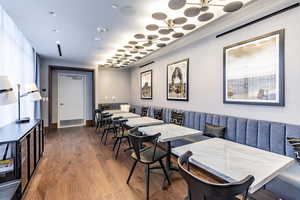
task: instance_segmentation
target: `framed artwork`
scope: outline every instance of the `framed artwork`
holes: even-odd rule
[[[186,101],[188,101],[189,95],[188,91],[189,89],[189,59],[185,59],[168,65],[167,68],[167,100]]]
[[[152,70],[147,70],[149,71],[145,71],[140,74],[141,90],[141,99],[152,99]]]
[[[224,62],[223,81],[224,79],[223,88],[223,102],[233,104],[265,105],[266,106],[285,106],[284,81],[284,37],[285,30],[280,30],[262,36],[238,43],[224,48]]]

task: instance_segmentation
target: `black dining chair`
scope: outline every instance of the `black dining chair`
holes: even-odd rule
[[[101,109],[95,109],[94,117],[94,121],[96,129],[96,133],[98,131],[98,127],[99,129],[101,125],[101,113],[102,113]]]
[[[114,143],[113,150],[114,152],[116,147],[117,147],[117,149],[115,155],[115,159],[119,158],[118,157],[119,152],[120,148],[121,145],[124,140],[128,142],[129,148],[131,148],[130,141],[128,136],[128,132],[126,130],[126,122],[129,120],[121,118],[122,119],[120,119],[115,123],[118,123],[118,127],[119,129],[118,134]]]
[[[157,147],[157,143],[158,139],[161,134],[161,133],[156,134],[151,136],[147,136],[141,135],[137,128],[136,128],[129,130],[129,131],[128,135],[132,146],[134,151],[131,156],[134,160],[134,163],[131,169],[129,176],[127,180],[127,184],[129,184],[131,177],[138,162],[143,164],[145,165],[146,191],[146,199],[148,200],[149,198],[149,192],[150,170],[153,169],[157,169],[157,167],[155,167],[151,168],[150,165],[159,162],[160,165],[169,184],[171,184],[170,180],[168,176],[167,172],[162,160],[163,159],[167,156],[167,152],[164,151],[158,148]],[[149,146],[144,147],[146,146],[142,145],[145,143],[149,143]]]
[[[147,117],[148,116],[148,112],[149,108],[147,107],[142,107],[141,110],[141,117]]]
[[[119,127],[118,120],[122,118],[120,117],[112,119],[112,114],[108,114],[107,116],[106,114],[104,121],[105,119],[105,125],[103,133],[101,138],[101,142],[102,142],[104,138],[104,145],[106,145],[108,136],[110,133],[114,134],[115,138],[117,135],[117,131],[118,133]]]
[[[247,200],[248,192],[250,185],[254,182],[254,177],[250,175],[240,181],[236,182],[222,184],[218,184],[207,182],[204,180],[200,179],[192,174],[189,170],[190,170],[189,163],[189,159],[192,155],[192,152],[189,151],[184,154],[178,158],[178,162],[179,172],[186,182],[188,186],[188,200]],[[242,196],[242,199],[237,198],[238,194]],[[187,165],[187,170],[186,168],[182,165]]]

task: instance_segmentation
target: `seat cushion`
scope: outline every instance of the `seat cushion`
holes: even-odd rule
[[[154,147],[148,148],[150,147],[146,147],[145,150],[140,153],[140,161],[143,163],[152,163],[157,161],[167,156],[167,152],[164,151],[158,148],[156,148],[154,160],[153,157],[154,151]],[[137,160],[137,157],[135,153],[132,153],[131,156],[133,159]]]
[[[214,137],[220,138],[224,138],[225,132],[225,127],[212,125],[210,124],[205,124],[205,129],[203,135],[211,138],[216,138]]]
[[[292,166],[280,173],[279,175],[266,185],[266,189],[267,189],[281,197],[286,200],[299,200],[300,194],[300,166],[296,161]]]

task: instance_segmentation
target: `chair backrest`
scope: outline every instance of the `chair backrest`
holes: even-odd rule
[[[154,135],[148,135],[150,136],[143,135],[139,132],[137,128],[130,129],[128,135],[134,151],[138,160],[140,160],[140,154],[143,147],[143,143],[148,143],[148,142],[153,144],[154,148],[153,155],[153,160],[155,156],[155,153],[157,145],[158,138],[160,137],[161,133],[158,133]]]
[[[163,109],[154,109],[153,112],[154,118],[159,120],[163,120]]]
[[[171,116],[171,117],[170,123],[177,124],[175,125],[183,126],[184,124],[185,119],[184,118],[184,113],[172,111]]]
[[[148,109],[150,108],[146,107],[142,107],[141,110],[141,116],[144,117],[148,116]]]
[[[254,181],[254,177],[250,175],[244,179],[238,182],[227,183],[225,184],[220,184],[210,183],[200,179],[189,172],[189,159],[192,155],[192,152],[189,151],[184,154],[178,158],[178,163],[179,171],[183,178],[184,178],[188,185],[189,196],[189,200],[230,200],[234,199],[238,195],[242,195],[244,200],[246,200],[248,195],[248,191],[250,186]],[[188,169],[186,169],[182,166],[187,163]]]

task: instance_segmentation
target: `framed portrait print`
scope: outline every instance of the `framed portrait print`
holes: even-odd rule
[[[280,30],[262,36],[238,43],[224,48],[224,67],[223,99],[224,103],[275,106],[285,106],[284,87],[284,30]]]
[[[145,71],[140,74],[141,90],[141,99],[152,99],[152,70],[147,70],[149,71]]]
[[[189,76],[188,78],[189,72],[189,59],[185,59],[168,65],[167,68],[167,100],[186,101],[188,101],[189,95],[188,91],[189,89]]]

